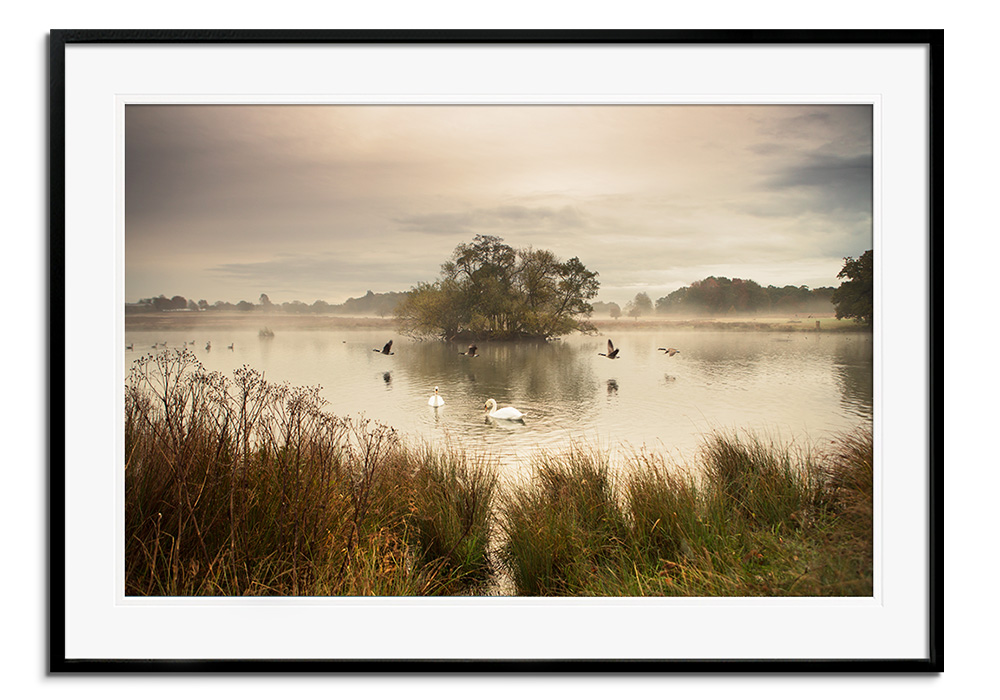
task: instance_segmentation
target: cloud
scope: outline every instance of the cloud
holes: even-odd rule
[[[429,279],[435,275],[441,260],[420,255],[418,251],[412,251],[412,264],[404,267],[388,265],[376,256],[325,252],[312,254],[280,255],[270,259],[240,262],[226,262],[209,267],[205,272],[234,289],[257,290],[273,295],[283,290],[288,298],[322,299],[337,304],[350,296],[362,295],[369,289],[380,292],[391,291],[406,291],[420,279],[414,275],[422,268]]]
[[[503,205],[490,208],[477,208],[464,212],[443,212],[396,217],[391,220],[404,231],[441,235],[488,233],[513,229],[519,231],[535,232],[543,230],[554,232],[585,229],[588,225],[588,217],[572,206],[552,207],[531,207],[519,205]]]

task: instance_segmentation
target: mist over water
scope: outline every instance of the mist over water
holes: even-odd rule
[[[661,450],[681,460],[691,460],[708,431],[751,431],[786,442],[809,443],[827,439],[873,419],[873,364],[871,335],[860,333],[778,333],[636,330],[611,335],[621,357],[612,361],[596,353],[606,352],[607,336],[571,336],[548,343],[478,343],[478,357],[463,356],[466,345],[433,341],[418,342],[381,330],[279,330],[273,338],[258,338],[257,330],[201,329],[194,331],[126,331],[125,367],[161,341],[176,349],[188,345],[207,369],[230,373],[245,364],[263,372],[268,381],[321,387],[329,411],[339,415],[362,416],[391,425],[415,442],[447,443],[497,456],[509,471],[528,467],[531,453],[538,448],[564,450],[575,440],[607,448]],[[487,418],[483,404],[492,397],[501,408],[510,404],[526,414],[522,423]],[[438,409],[427,405],[436,386],[446,403]],[[372,352],[392,338],[394,355]],[[668,358],[658,347],[680,348],[680,353]]]

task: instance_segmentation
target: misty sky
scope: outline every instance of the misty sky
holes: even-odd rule
[[[162,294],[209,301],[256,301],[265,292],[273,302],[325,300],[334,304],[367,292],[404,291],[420,281],[433,281],[456,246],[480,234],[500,235],[511,246],[550,249],[563,260],[575,256],[601,276],[598,300],[624,303],[642,290],[655,299],[709,275],[748,278],[765,285],[837,286],[843,256],[857,256],[872,246],[872,109],[866,105],[733,106],[191,106],[131,105],[126,108],[125,301]]]

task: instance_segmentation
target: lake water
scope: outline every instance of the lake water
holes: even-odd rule
[[[548,343],[479,343],[478,357],[461,356],[466,346],[434,341],[417,342],[380,330],[279,330],[272,339],[259,339],[255,330],[126,331],[125,341],[136,348],[126,352],[126,365],[161,341],[174,348],[194,340],[194,352],[207,369],[229,372],[245,364],[264,372],[266,379],[298,385],[320,385],[330,413],[367,417],[391,425],[405,435],[437,444],[447,442],[489,453],[499,459],[507,471],[526,469],[535,448],[566,449],[574,440],[615,450],[644,447],[665,452],[679,461],[691,461],[706,434],[714,430],[749,431],[786,442],[814,443],[871,422],[873,413],[872,335],[860,333],[781,333],[619,330],[612,337],[621,357],[612,361],[597,354],[606,351],[607,336],[573,336]],[[488,419],[483,404],[490,398],[525,412],[523,423]],[[446,404],[438,409],[427,405],[436,385]],[[394,342],[392,356],[371,352],[391,338]],[[656,348],[675,346],[682,351],[670,358]]]

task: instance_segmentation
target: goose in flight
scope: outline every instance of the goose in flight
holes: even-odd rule
[[[498,410],[496,401],[491,398],[486,401],[485,408],[489,417],[496,419],[517,421],[522,419],[526,415],[515,408],[508,406]]]
[[[478,357],[477,352],[478,348],[475,344],[471,344],[468,348],[468,351],[459,354],[474,357]]]
[[[665,352],[667,356],[673,356],[681,351],[672,347],[668,348],[661,348],[663,347],[657,349]]]
[[[609,339],[607,343],[607,348],[608,350],[607,354],[603,353],[597,353],[601,356],[605,356],[609,359],[618,359],[619,349],[614,348],[612,341]]]
[[[228,349],[233,350],[234,350],[234,345],[235,343],[228,345]]]
[[[208,341],[206,344],[205,349],[208,351],[212,350],[211,349],[211,341]]]
[[[373,352],[380,353],[386,355],[395,355],[391,350],[392,345],[393,341],[389,340],[380,351],[378,348],[373,348]]]
[[[434,392],[431,396],[428,401],[428,405],[434,407],[438,407],[444,405],[444,401],[442,397],[438,394],[438,387],[435,387]]]

